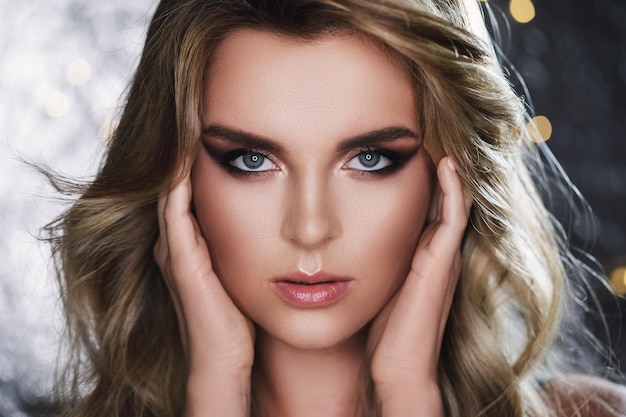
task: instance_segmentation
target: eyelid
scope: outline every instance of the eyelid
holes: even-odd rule
[[[374,174],[379,171],[382,171],[395,165],[396,159],[383,150],[371,147],[367,147],[363,148],[358,148],[353,151],[344,166],[351,170]],[[362,170],[356,167],[349,166],[354,160],[364,153],[378,154],[382,158],[388,161],[387,165],[383,166],[382,168],[372,169],[368,169],[364,166]]]
[[[363,153],[371,152],[372,153],[377,153],[393,161],[397,158],[402,159],[403,152],[392,151],[387,149],[381,148],[374,146],[367,146],[355,148],[349,151],[347,155],[347,162],[353,159],[359,155]]]
[[[239,148],[225,153],[221,155],[220,160],[223,165],[230,170],[239,174],[248,175],[261,175],[270,172],[279,170],[278,163],[274,162],[271,153],[261,149],[245,148]],[[251,169],[251,170],[239,168],[233,162],[242,157],[251,154],[259,154],[273,165],[272,169],[256,170]]]
[[[381,176],[393,173],[401,169],[405,164],[407,162],[419,152],[420,146],[410,150],[392,150],[374,146],[364,146],[355,148],[349,151],[346,159],[347,159],[342,168],[351,171],[356,175],[363,176]],[[348,167],[347,164],[364,152],[368,152],[377,153],[391,162],[388,165],[382,168],[373,170],[362,170]]]
[[[360,146],[350,150],[348,153],[348,158],[350,159],[364,152],[381,152],[382,154],[383,150],[382,149],[376,146]]]

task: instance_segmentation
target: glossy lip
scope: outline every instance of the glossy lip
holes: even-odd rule
[[[337,302],[343,298],[349,291],[353,278],[342,276],[337,276],[321,272],[312,275],[308,275],[301,272],[296,272],[272,280],[272,287],[279,297],[289,304],[298,307],[308,308],[328,306]]]

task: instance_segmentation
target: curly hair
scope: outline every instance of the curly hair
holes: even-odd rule
[[[161,0],[149,28],[143,54],[129,90],[118,128],[111,137],[102,166],[93,180],[83,185],[51,177],[60,190],[78,196],[70,209],[47,227],[53,247],[66,315],[71,356],[58,385],[65,414],[73,416],[177,416],[183,413],[187,372],[175,311],[152,252],[158,233],[156,203],[159,195],[178,182],[193,162],[200,133],[200,119],[205,70],[221,40],[237,29],[259,29],[307,41],[344,33],[365,35],[379,44],[408,69],[413,79],[420,128],[428,154],[434,162],[446,155],[453,159],[462,182],[475,201],[462,249],[464,265],[446,331],[438,369],[447,416],[542,416],[551,415],[541,396],[541,384],[552,372],[553,350],[561,325],[567,291],[566,270],[577,262],[567,250],[559,227],[544,206],[537,187],[545,174],[539,148],[527,138],[528,110],[505,76],[484,24],[477,0]],[[372,382],[365,378],[364,389]]]

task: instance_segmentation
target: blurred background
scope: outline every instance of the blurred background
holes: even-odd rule
[[[592,209],[577,203],[572,210],[565,198],[552,199],[551,209],[564,226],[570,239],[573,251],[589,265],[600,270],[607,276],[608,284],[619,294],[626,295],[626,3],[622,0],[488,0],[490,7],[499,24],[502,50],[508,58],[512,73],[519,73],[525,82],[525,87],[516,82],[515,87],[534,107],[535,140],[546,142],[571,180],[578,188]],[[626,300],[613,298],[600,282],[592,281],[592,291],[588,291],[584,303],[589,310],[583,318],[597,337],[615,351],[614,364],[604,363],[605,367],[617,367],[626,372],[626,324]],[[598,314],[599,309],[604,312],[606,322]]]
[[[53,169],[77,178],[86,178],[95,173],[105,140],[116,123],[120,98],[138,61],[148,23],[156,5],[154,0],[109,0],[105,1],[77,0],[34,0],[22,1],[0,0],[0,416],[23,416],[17,405],[18,398],[49,393],[60,339],[61,323],[60,305],[46,245],[37,241],[41,228],[59,213],[64,206],[43,179],[18,160],[18,156],[37,163],[45,162]]]
[[[21,415],[16,398],[49,392],[61,333],[59,303],[45,245],[37,241],[40,229],[64,207],[42,178],[20,163],[18,156],[39,163],[44,161],[54,169],[74,177],[88,178],[96,170],[106,137],[115,126],[124,89],[136,65],[155,1],[145,0],[99,2],[83,0],[32,0],[19,2],[0,0],[0,416]],[[536,141],[546,141],[593,209],[591,214],[578,204],[572,214],[561,199],[553,203],[555,215],[564,222],[574,246],[591,255],[587,262],[601,267],[615,291],[626,294],[626,2],[617,0],[487,0],[499,24],[502,49],[510,61],[511,74],[519,73],[525,79],[528,94],[521,83],[515,81],[516,89],[535,105]],[[608,331],[593,309],[585,318],[599,338],[615,349],[617,365],[626,361],[626,343],[622,334],[625,303],[610,297],[596,284],[599,303],[608,316]]]

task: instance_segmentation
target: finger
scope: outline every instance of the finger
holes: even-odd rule
[[[439,340],[441,330],[445,325],[460,271],[460,246],[469,211],[466,206],[462,185],[458,176],[448,163],[449,159],[444,157],[438,165],[438,176],[441,189],[437,221],[429,226],[424,232],[424,241],[418,245],[413,259],[411,268],[395,306],[394,310],[405,317],[418,317],[420,323],[405,321],[407,327],[401,331],[422,337],[424,332],[414,330],[414,326],[428,326],[423,330],[430,329],[431,336]]]
[[[156,262],[160,269],[171,299],[177,319],[181,336],[181,341],[183,345],[183,351],[187,354],[187,337],[184,313],[175,284],[172,280],[170,268],[166,227],[164,215],[166,205],[169,193],[162,193],[159,197],[157,205],[157,216],[159,228],[159,236],[154,248],[154,254]]]
[[[165,281],[173,304],[177,319],[181,341],[185,354],[188,354],[188,343],[187,338],[188,338],[185,314],[181,304],[180,298],[178,294],[170,281],[167,278]]]
[[[167,198],[167,194],[163,192],[159,197],[157,205],[157,216],[159,231],[159,235],[155,244],[154,249],[154,256],[157,263],[162,270],[165,268],[165,264],[167,255],[167,244],[166,227],[164,217],[164,211],[166,203]]]
[[[424,246],[431,252],[446,254],[448,259],[452,258],[457,247],[460,243],[468,221],[469,212],[471,208],[471,199],[468,193],[464,190],[459,177],[449,157],[443,157],[437,167],[438,182],[441,190],[437,197],[437,212],[434,223],[425,230],[420,241],[420,246]]]
[[[191,211],[192,187],[190,178],[188,176],[169,193],[164,210],[164,216],[172,275],[172,283],[185,316],[185,321],[188,331],[192,333],[205,323],[204,318],[209,316],[218,317],[228,308],[232,308],[232,302],[226,293],[221,283],[213,270],[208,248],[198,224]]]
[[[442,307],[442,313],[440,318],[437,345],[441,346],[442,341],[450,311],[452,306],[455,292],[460,276],[462,261],[461,251],[458,251],[455,256],[453,263],[450,279],[448,285],[448,287],[445,292],[445,298]]]
[[[191,199],[191,182],[189,177],[185,177],[179,184],[172,189],[168,195],[164,209],[164,217],[165,228],[169,250],[172,257],[180,259],[195,249],[195,244],[197,243],[196,230],[191,219],[190,205]]]
[[[453,274],[455,258],[459,252],[462,239],[468,220],[470,204],[466,204],[466,197],[460,180],[449,158],[445,157],[440,162],[437,170],[439,182],[441,188],[438,217],[439,221],[431,225],[425,232],[427,240],[418,246],[413,261],[411,271],[408,278],[415,280],[423,281],[427,292],[432,295],[431,300],[436,303],[444,300],[450,286],[455,286],[456,281],[446,282],[455,279],[458,273]]]
[[[197,290],[202,286],[206,287],[214,282],[212,267],[206,243],[191,212],[190,206],[192,190],[190,177],[187,177],[171,190],[166,200],[163,217],[165,225],[171,272],[172,285],[180,297],[183,305],[190,303],[202,303]]]
[[[439,215],[441,210],[442,194],[441,187],[438,182],[435,185],[435,189],[432,195],[429,211],[427,218],[427,224],[431,224],[440,220]]]
[[[438,311],[440,317],[432,317],[440,326],[439,336],[443,333],[460,273],[461,265],[460,246],[467,223],[471,204],[469,193],[465,192],[459,177],[453,164],[449,157],[445,157],[440,162],[437,170],[439,182],[441,188],[438,218],[438,223],[431,228],[432,237],[427,244],[427,251],[416,251],[412,272],[415,280],[421,281],[422,291],[429,295],[427,302],[432,303],[430,308],[436,316]]]
[[[438,166],[437,173],[442,193],[441,221],[443,225],[452,228],[461,233],[465,229],[471,206],[471,201],[468,194],[464,189],[453,162],[449,157],[445,157],[440,162]]]

